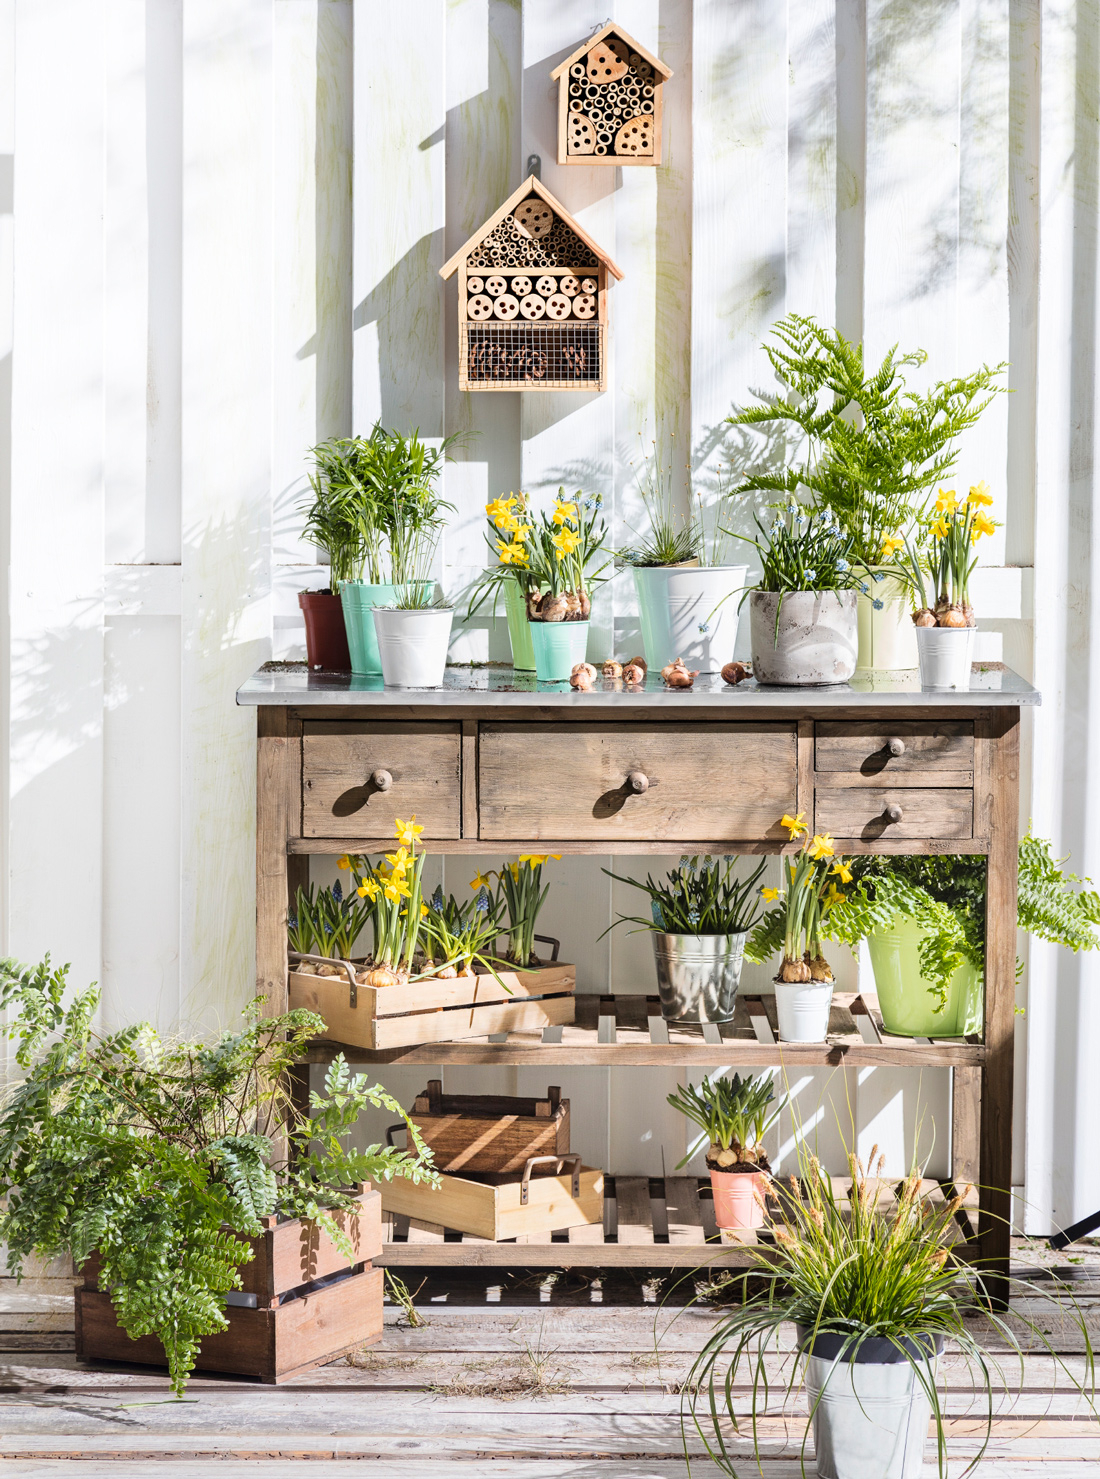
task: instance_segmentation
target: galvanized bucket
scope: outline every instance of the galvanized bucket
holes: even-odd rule
[[[716,1023],[731,1021],[742,967],[746,933],[723,935],[688,935],[652,932],[661,1014],[666,1020]]]

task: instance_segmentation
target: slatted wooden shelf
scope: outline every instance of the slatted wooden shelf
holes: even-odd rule
[[[735,1018],[730,1024],[676,1025],[664,1022],[657,998],[643,995],[576,996],[576,1023],[526,1031],[376,1052],[335,1042],[317,1041],[311,1047],[310,1062],[327,1062],[342,1051],[349,1061],[361,1063],[545,1065],[624,1065],[747,1066],[792,1063],[809,1066],[868,1065],[973,1067],[983,1064],[986,1050],[979,1037],[930,1040],[896,1037],[886,1033],[874,994],[835,993],[827,1042],[820,1044],[779,1043],[773,996],[738,996]]]
[[[447,1230],[441,1226],[383,1212],[383,1251],[376,1264],[390,1267],[482,1266],[548,1268],[572,1267],[725,1268],[746,1266],[752,1257],[742,1242],[723,1242],[715,1221],[709,1178],[687,1177],[606,1177],[603,1224],[577,1227],[555,1233],[495,1242]],[[927,1181],[921,1186],[925,1195],[940,1201],[946,1190],[939,1182]],[[884,1183],[879,1197],[883,1210],[891,1198],[892,1188]],[[972,1191],[967,1202],[973,1218],[978,1196]],[[965,1214],[960,1214],[960,1243],[965,1232]],[[772,1240],[766,1228],[760,1235],[762,1245]],[[834,1178],[834,1187],[845,1188],[846,1178]]]

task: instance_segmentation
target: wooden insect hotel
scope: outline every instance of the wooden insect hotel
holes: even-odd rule
[[[551,74],[559,89],[558,134],[558,163],[564,165],[657,165],[661,164],[663,84],[673,75],[669,68],[615,24],[609,23],[567,57]]]
[[[460,390],[570,390],[601,391],[605,390],[609,275],[621,280],[623,273],[534,175],[530,177],[440,270],[445,280],[458,272],[459,382]]]

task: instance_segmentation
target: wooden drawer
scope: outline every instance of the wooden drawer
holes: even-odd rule
[[[461,732],[459,724],[431,723],[386,723],[370,725],[336,722],[306,721],[302,731],[302,836],[308,838],[392,838],[396,819],[414,816],[424,828],[424,840],[460,837],[460,790]]]
[[[973,833],[973,790],[966,788],[925,789],[914,787],[863,786],[818,786],[815,797],[815,831],[827,833],[838,839],[883,840],[934,840],[971,837]]]
[[[744,723],[725,725],[640,725],[482,724],[479,739],[480,838],[488,840],[692,840],[787,839],[779,823],[783,814],[795,808],[797,789],[797,734],[794,724]]]
[[[974,761],[973,723],[968,721],[931,721],[927,722],[868,723],[818,722],[815,727],[815,769],[819,772],[854,772],[866,776],[881,775],[886,782],[893,776],[918,776],[923,773],[934,774],[937,781],[943,771],[967,777],[958,784],[965,784],[972,776]]]

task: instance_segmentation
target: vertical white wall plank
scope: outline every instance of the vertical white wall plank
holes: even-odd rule
[[[185,1018],[208,1025],[227,1021],[252,993],[254,978],[253,872],[254,868],[255,716],[234,706],[234,689],[270,652],[271,474],[271,250],[269,233],[256,226],[271,221],[271,7],[262,0],[188,0],[184,15],[183,337],[182,397],[183,611],[182,972]]]
[[[9,840],[10,795],[9,782],[10,728],[10,517],[12,457],[12,363],[14,272],[14,228],[13,205],[15,142],[15,0],[2,0],[0,7],[0,512],[0,565],[3,597],[0,601],[0,877],[9,878]],[[0,946],[6,955],[11,952],[9,929],[10,888],[0,887]]]
[[[14,214],[19,226],[15,247],[14,351],[19,366],[12,390],[10,557],[18,576],[10,592],[9,949],[31,961],[50,951],[57,961],[71,960],[75,982],[83,985],[100,975],[102,809],[103,565],[104,64],[105,12],[101,4],[45,0],[16,8],[14,39],[19,68],[14,104],[21,165],[14,178]],[[49,885],[61,857],[79,860],[79,883],[60,912]],[[64,229],[59,228],[59,202],[64,202]],[[44,482],[44,452],[52,470]]]

